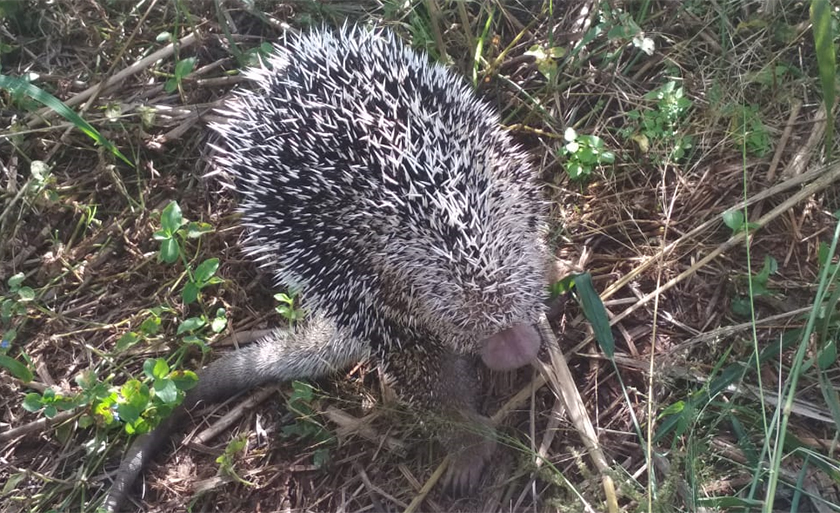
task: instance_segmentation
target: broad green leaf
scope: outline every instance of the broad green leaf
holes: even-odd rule
[[[25,278],[25,273],[19,272],[9,278],[7,282],[9,287],[14,290],[18,288]]]
[[[199,286],[194,282],[191,281],[186,283],[182,291],[181,297],[185,304],[192,304],[197,300],[199,292]]]
[[[175,262],[178,258],[180,250],[180,246],[176,240],[172,238],[163,241],[161,245],[160,256],[161,260],[166,263],[170,264]]]
[[[196,269],[194,275],[196,282],[201,283],[207,282],[216,272],[219,266],[219,258],[211,258],[202,262]]]
[[[24,399],[22,405],[25,410],[31,412],[36,412],[40,410],[43,405],[42,398],[40,394],[32,392],[27,394]]]
[[[34,300],[35,296],[35,292],[32,288],[27,286],[22,286],[17,291],[20,301],[26,302]]]
[[[179,390],[186,391],[194,387],[198,383],[198,378],[195,372],[187,370],[178,370],[172,372],[170,376],[171,379]]]
[[[141,340],[140,336],[135,332],[126,332],[118,339],[114,349],[118,352],[122,352],[131,347],[137,343]]]
[[[28,383],[33,380],[33,375],[30,369],[24,364],[15,359],[4,354],[0,354],[0,367],[4,368],[16,378],[24,383]]]
[[[172,405],[176,402],[178,395],[178,388],[173,380],[165,378],[155,380],[153,387],[156,395],[164,403]]]
[[[193,71],[196,62],[196,58],[192,57],[191,58],[183,59],[177,62],[175,68],[175,73],[176,79],[180,80],[189,75]]]
[[[202,317],[192,317],[183,321],[178,327],[176,331],[178,335],[187,332],[198,330],[206,324],[206,320]]]
[[[744,224],[744,213],[740,210],[730,210],[723,213],[722,218],[725,224],[734,232],[738,232],[743,228]]]
[[[173,235],[184,223],[181,209],[179,205],[176,201],[171,201],[163,210],[161,213],[161,225],[164,231],[166,231],[169,235]]]

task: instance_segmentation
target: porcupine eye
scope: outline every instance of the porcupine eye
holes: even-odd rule
[[[532,325],[520,324],[504,330],[484,340],[480,352],[483,362],[492,370],[511,370],[527,364],[535,359],[539,350],[541,339],[539,333]]]

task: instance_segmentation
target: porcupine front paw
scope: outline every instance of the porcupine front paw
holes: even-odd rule
[[[463,496],[471,494],[476,490],[488,462],[496,450],[496,443],[495,434],[489,418],[481,417],[473,420],[472,425],[462,426],[460,430],[449,432],[449,437],[445,440],[444,445],[450,455],[450,462],[442,483],[449,494],[455,496]]]

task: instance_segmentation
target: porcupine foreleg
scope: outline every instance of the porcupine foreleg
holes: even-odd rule
[[[398,395],[415,409],[419,417],[441,443],[452,459],[443,483],[449,491],[457,495],[467,494],[477,487],[483,471],[496,446],[495,433],[489,418],[478,413],[477,406],[478,389],[477,368],[477,358],[458,354],[445,347],[424,341],[424,345],[405,345],[398,351],[392,351],[382,356],[385,372]]]

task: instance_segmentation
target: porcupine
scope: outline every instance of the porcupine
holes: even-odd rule
[[[199,385],[188,393],[183,405],[153,433],[139,438],[122,464],[105,506],[115,511],[135,478],[193,406],[218,400],[266,382],[320,377],[368,356],[383,367],[400,397],[419,412],[431,412],[452,421],[436,435],[454,457],[446,480],[456,492],[473,490],[495,445],[493,437],[465,425],[489,426],[489,420],[476,412],[476,355],[492,370],[512,369],[529,363],[537,354],[541,340],[533,324],[543,310],[547,260],[542,240],[544,208],[533,167],[525,153],[499,125],[499,117],[459,76],[403,45],[388,29],[347,26],[336,31],[323,29],[288,38],[261,66],[246,73],[258,90],[241,90],[222,112],[227,121],[210,125],[222,138],[217,165],[241,197],[239,208],[246,231],[245,252],[271,270],[278,284],[301,288],[312,317],[296,334],[281,330],[255,345],[230,353],[199,373]]]

